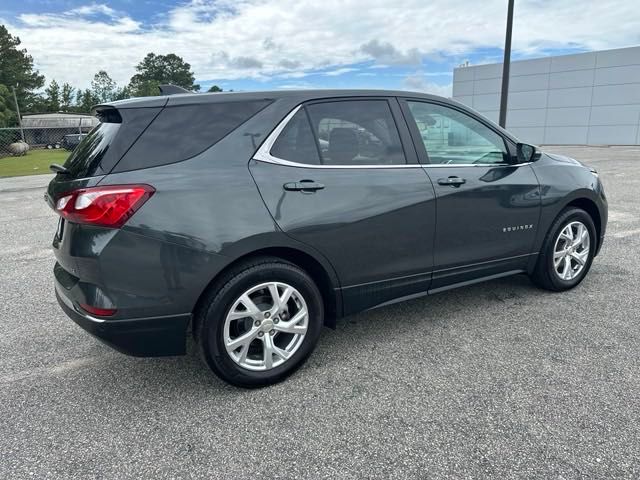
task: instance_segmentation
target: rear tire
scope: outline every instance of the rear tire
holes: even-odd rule
[[[194,337],[199,346],[201,355],[211,370],[224,380],[238,386],[252,388],[273,384],[283,380],[303,364],[315,347],[322,328],[324,315],[322,297],[316,285],[306,272],[295,265],[275,257],[261,257],[235,267],[214,284],[196,312],[194,320]]]
[[[534,271],[530,277],[535,284],[541,288],[552,291],[564,291],[575,287],[585,278],[591,266],[597,247],[597,237],[594,222],[588,213],[581,209],[569,207],[561,212],[550,228],[544,241]]]

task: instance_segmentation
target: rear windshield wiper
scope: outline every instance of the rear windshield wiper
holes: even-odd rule
[[[52,172],[65,175],[70,173],[70,171],[66,168],[65,167],[58,164],[51,164],[49,167]]]

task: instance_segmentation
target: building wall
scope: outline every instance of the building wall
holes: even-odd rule
[[[535,144],[539,144],[640,145],[640,46],[627,48],[511,62],[511,68],[507,120],[507,128],[523,141]],[[453,98],[473,108],[494,121],[498,122],[502,67],[502,63],[455,68],[453,82]]]

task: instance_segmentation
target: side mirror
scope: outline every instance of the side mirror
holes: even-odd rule
[[[517,164],[526,163],[536,161],[540,157],[540,153],[537,147],[529,144],[521,143],[517,143]]]

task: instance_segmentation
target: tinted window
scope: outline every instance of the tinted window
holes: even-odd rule
[[[152,167],[181,161],[192,157],[202,152],[216,143],[270,103],[267,99],[258,101],[224,102],[168,107],[164,108],[116,167],[113,171],[124,171]]]
[[[270,152],[274,156],[278,158],[294,162],[308,164],[319,164],[320,160],[315,140],[308,119],[307,115],[304,109],[300,109],[290,120],[275,142]]]
[[[121,127],[121,118],[114,109],[108,116],[104,116],[101,121],[77,146],[65,162],[64,166],[69,172],[68,176],[79,178],[90,176],[94,174],[108,150],[109,150]]]
[[[399,136],[388,102],[384,100],[362,100],[360,101],[342,101],[311,104],[306,107],[309,114],[313,130],[318,140],[320,151],[321,163],[327,165],[389,165],[406,163]]]
[[[418,128],[420,135],[428,154],[430,163],[439,164],[497,164],[508,163],[509,155],[502,137],[487,126],[466,114],[457,110],[439,105],[422,102],[408,102],[409,108]]]

